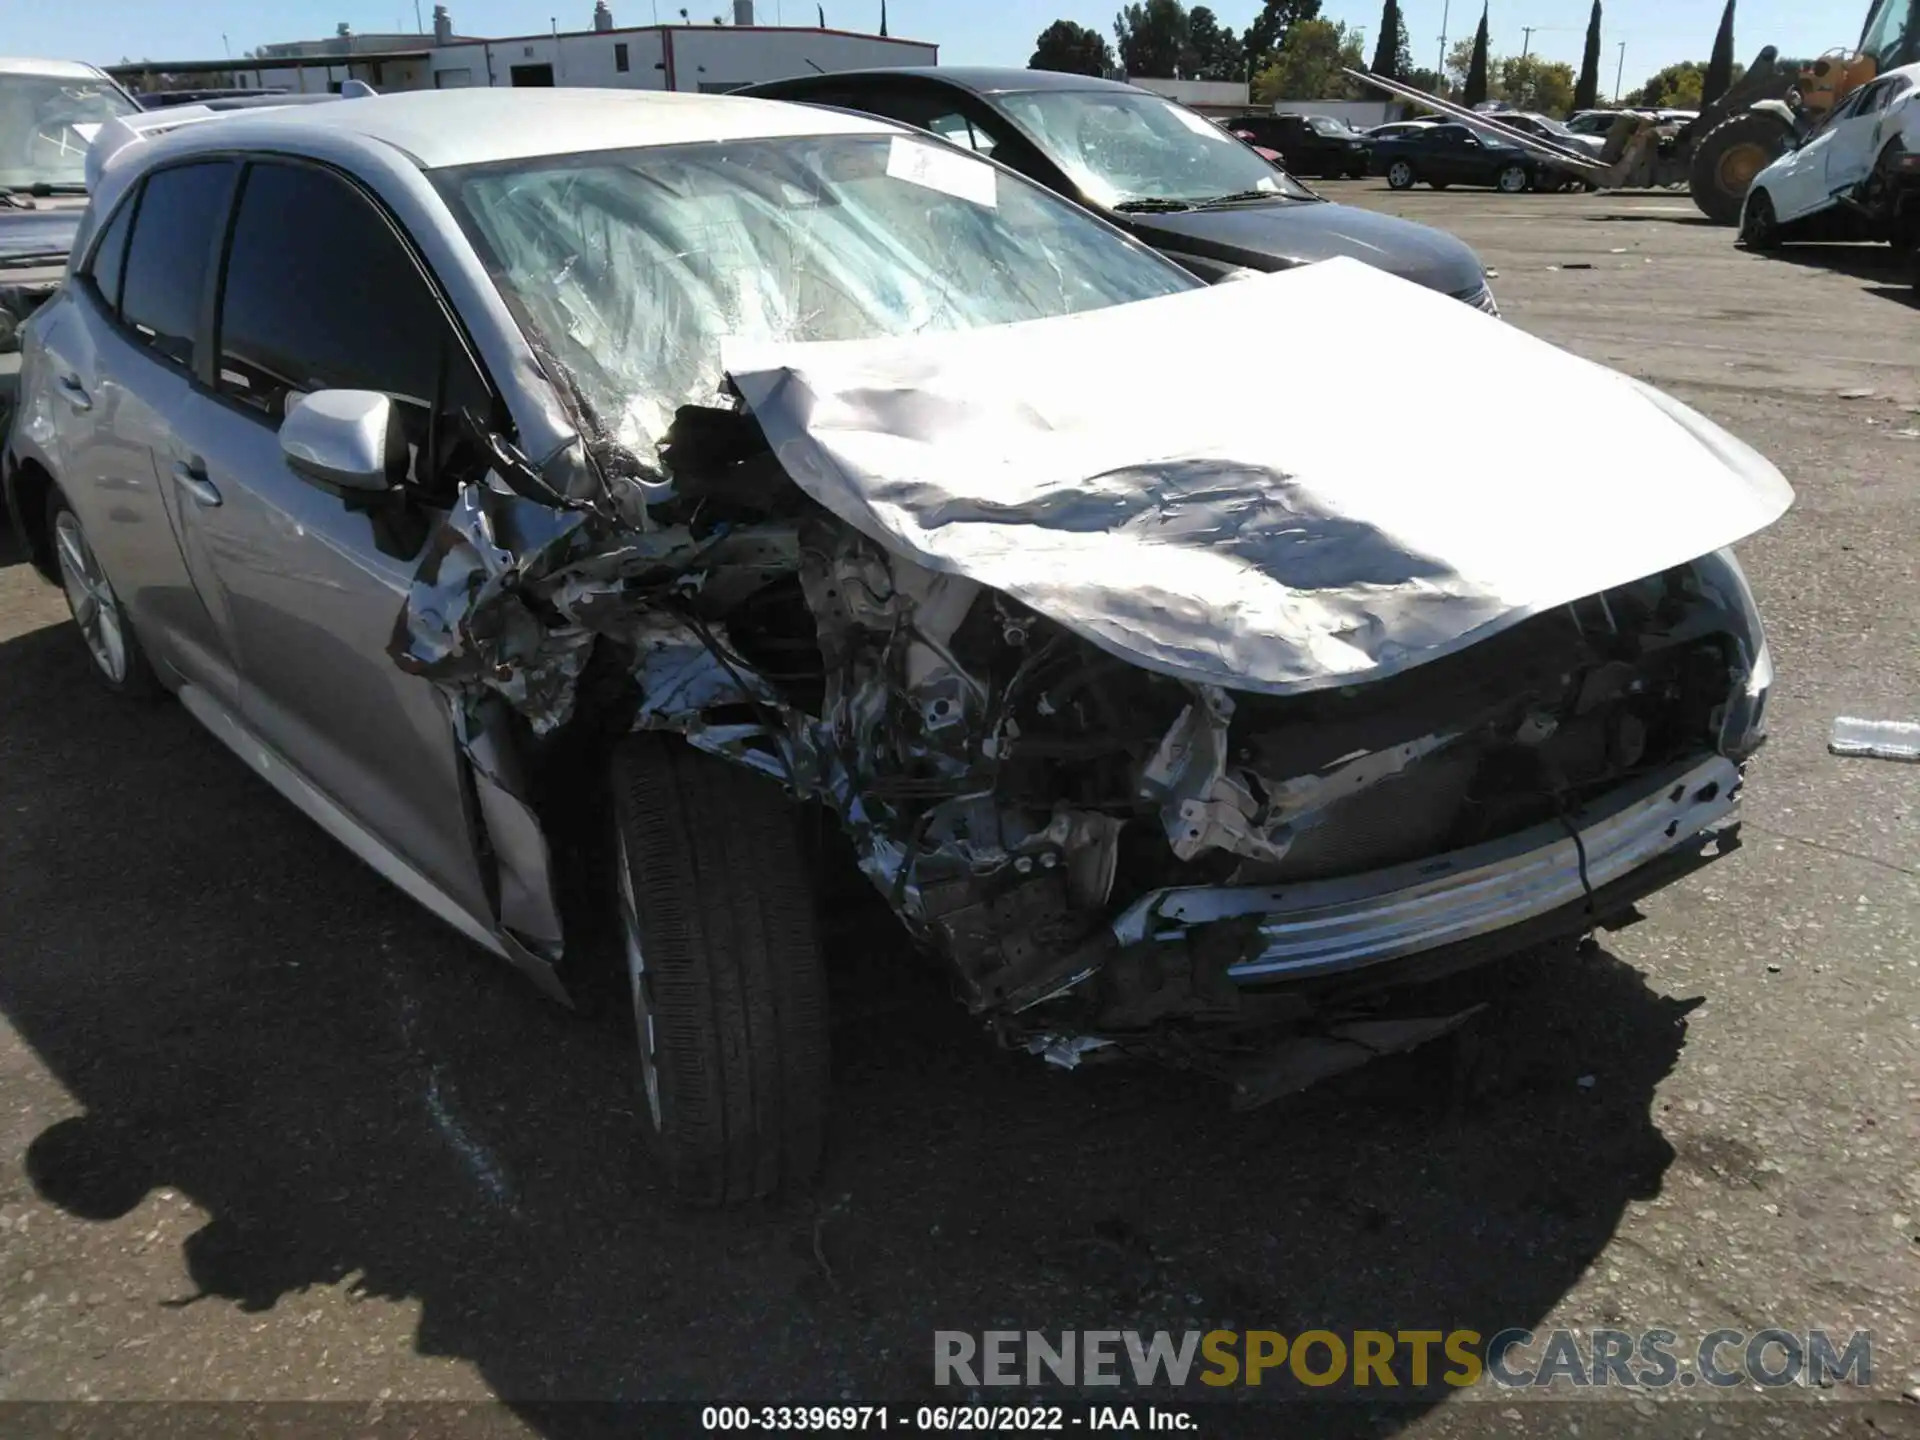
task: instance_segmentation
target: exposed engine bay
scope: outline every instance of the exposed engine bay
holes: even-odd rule
[[[429,541],[391,650],[396,662],[447,691],[501,868],[501,927],[538,954],[556,955],[561,929],[512,839],[541,833],[542,758],[580,753],[638,730],[677,733],[695,748],[758,771],[836,816],[861,872],[1001,1038],[1069,1066],[1095,1051],[1150,1053],[1228,1075],[1252,1103],[1369,1055],[1441,1034],[1467,1012],[1397,1021],[1318,1003],[1401,967],[1520,943],[1546,925],[1592,927],[1730,844],[1743,763],[1760,742],[1771,670],[1755,607],[1728,545],[1784,512],[1792,491],[1763,457],[1671,398],[1359,264],[1331,262],[1243,283],[1069,316],[941,335],[729,350],[719,396],[680,406],[642,455],[584,408],[581,441],[535,463],[475,422],[490,474],[465,486]],[[1253,307],[1341,344],[1366,344],[1347,317],[1390,301],[1468,356],[1521,354],[1551,434],[1552,397],[1582,393],[1609,415],[1545,473],[1526,439],[1478,453],[1438,455],[1402,436],[1355,437],[1338,419],[1340,365],[1306,367],[1286,424],[1224,401],[1205,369],[1135,364],[1141,346],[1195,354]],[[1321,1051],[1263,1049],[1254,1038],[1309,1012]]]
[[[864,873],[916,938],[949,961],[963,1000],[1008,1038],[1071,1064],[1088,1046],[1151,1040],[1187,1022],[1251,1026],[1286,1016],[1292,1001],[1236,982],[1229,972],[1258,942],[1246,916],[1187,926],[1180,943],[1125,943],[1113,920],[1143,895],[1172,888],[1288,886],[1416,862],[1568,818],[1627,779],[1718,752],[1742,762],[1761,731],[1749,697],[1756,658],[1736,571],[1715,555],[1529,618],[1481,642],[1381,680],[1289,696],[1247,694],[1154,673],[1110,653],[1005,595],[890,553],[817,505],[785,476],[743,411],[686,407],[664,449],[674,483],[650,493],[643,530],[600,508],[548,505],[494,486],[469,485],[433,543],[394,643],[398,663],[451,689],[470,740],[501,728],[503,699],[528,747],[566,747],[589,705],[631,728],[673,731],[700,749],[758,770],[838,816]]]

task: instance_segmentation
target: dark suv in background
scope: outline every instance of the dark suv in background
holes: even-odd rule
[[[1366,138],[1343,121],[1332,117],[1289,114],[1255,114],[1234,117],[1224,122],[1229,131],[1243,140],[1281,153],[1286,168],[1292,173],[1327,178],[1364,178],[1368,174],[1371,148]]]

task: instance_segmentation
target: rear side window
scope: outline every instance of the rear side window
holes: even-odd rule
[[[137,197],[128,197],[112,218],[95,249],[86,270],[86,277],[109,311],[119,311],[122,274]]]
[[[147,178],[134,222],[119,299],[122,318],[151,348],[170,360],[191,368],[205,281],[218,228],[223,224],[235,167],[230,162],[220,161],[178,166],[156,172]]]
[[[308,166],[262,163],[249,168],[236,210],[219,317],[219,389],[278,423],[293,400],[327,387],[373,390],[401,400],[421,422],[445,384],[444,414],[466,406],[484,414],[489,395],[411,253],[382,213],[356,187],[332,173]]]

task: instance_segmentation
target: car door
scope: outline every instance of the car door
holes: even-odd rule
[[[225,159],[175,165],[153,171],[117,206],[50,328],[47,360],[63,415],[57,477],[152,661],[174,680],[202,687],[228,705],[238,696],[233,655],[182,554],[180,482],[170,467],[170,423],[190,393],[192,368],[199,357],[206,283],[238,166]]]
[[[1766,189],[1779,220],[1792,221],[1828,207],[1832,193],[1828,183],[1828,161],[1837,140],[1848,133],[1872,87],[1863,87],[1843,99],[1808,140],[1769,171]]]
[[[442,458],[450,428],[432,418],[469,411],[490,422],[495,402],[480,369],[410,246],[378,204],[341,173],[277,157],[249,163],[240,181],[214,308],[214,353],[179,412],[170,461],[191,479],[189,556],[203,589],[218,590],[240,666],[242,723],[257,741],[471,917],[484,920],[490,909],[468,822],[466,777],[447,702],[433,684],[400,671],[387,649],[419,562],[426,527],[459,478]],[[283,460],[277,433],[288,408],[304,394],[329,387],[381,391],[398,402],[414,453],[405,510],[354,502],[297,475]]]
[[[1422,149],[1420,165],[1422,179],[1443,184],[1463,183],[1474,178],[1468,166],[1468,160],[1477,143],[1462,125],[1437,126],[1416,141]]]
[[[1867,87],[1857,109],[1840,127],[1827,147],[1824,178],[1828,196],[1852,190],[1866,181],[1878,159],[1884,143],[1887,124],[1894,103],[1909,85],[1905,77],[1896,76],[1880,80]]]

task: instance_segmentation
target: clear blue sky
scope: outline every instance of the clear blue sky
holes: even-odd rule
[[[0,54],[55,56],[111,63],[127,58],[176,59],[219,58],[226,42],[236,54],[261,43],[321,37],[346,20],[357,32],[414,28],[414,0],[0,0]],[[1069,18],[1110,33],[1116,0],[888,0],[891,33],[939,43],[946,62],[1024,65],[1036,34],[1055,18]],[[1623,40],[1628,87],[1668,62],[1707,57],[1720,14],[1722,0],[1605,0],[1602,90],[1611,90]],[[1736,54],[1744,62],[1769,42],[1790,55],[1813,55],[1857,40],[1867,0],[1742,0],[1736,24]],[[1519,53],[1523,26],[1533,26],[1532,51],[1578,64],[1591,0],[1490,0],[1490,28],[1495,53]],[[550,15],[565,29],[590,28],[591,0],[449,0],[457,29],[475,35],[521,34],[548,28]],[[1431,65],[1438,54],[1444,0],[1402,0],[1417,62]],[[829,24],[844,29],[877,29],[880,0],[824,0]],[[760,22],[812,23],[815,0],[756,0]],[[1379,19],[1380,0],[1325,0],[1324,15],[1371,29]],[[608,0],[619,25],[652,23],[656,0]],[[1479,13],[1475,0],[1457,0],[1446,21],[1451,38],[1470,35]],[[1258,9],[1257,0],[1222,0],[1214,8],[1223,21],[1242,28]],[[731,0],[699,0],[691,14],[732,13]],[[674,18],[680,0],[658,0],[660,18]],[[432,0],[421,0],[420,14],[431,16]]]

